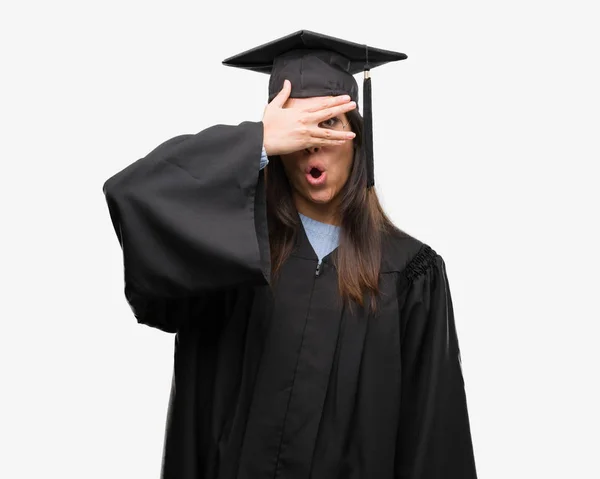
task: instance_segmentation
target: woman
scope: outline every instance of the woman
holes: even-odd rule
[[[443,258],[427,245],[394,227],[382,211],[373,187],[368,130],[356,109],[357,89],[351,72],[354,43],[303,31],[242,54],[244,59],[270,49],[270,99],[261,122],[244,122],[236,126],[217,125],[195,134],[174,137],[108,180],[103,186],[115,230],[123,249],[126,298],[139,322],[176,334],[174,374],[166,429],[162,478],[234,478],[476,478],[476,474],[452,303]],[[371,58],[384,51],[368,48]]]

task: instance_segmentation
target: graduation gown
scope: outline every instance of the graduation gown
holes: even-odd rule
[[[263,122],[245,122],[235,126],[217,125],[197,133],[172,138],[106,181],[103,188],[114,228],[123,251],[125,296],[138,322],[175,335],[174,370],[166,424],[162,479],[396,479],[472,479],[476,474],[458,340],[444,261],[430,246],[402,232],[384,237],[378,314],[373,315],[358,305],[351,311],[339,298],[333,252],[326,256],[317,271],[318,259],[303,229],[276,282],[271,281],[264,173],[258,166],[263,142]]]

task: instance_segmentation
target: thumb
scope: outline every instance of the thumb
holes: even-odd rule
[[[286,79],[281,90],[277,95],[270,103],[279,108],[282,108],[285,103],[289,97],[291,90],[291,82]]]

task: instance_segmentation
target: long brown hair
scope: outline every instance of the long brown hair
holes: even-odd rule
[[[341,198],[338,213],[341,222],[340,233],[340,240],[337,252],[332,256],[338,273],[339,293],[344,302],[354,302],[364,307],[363,295],[367,294],[371,296],[370,306],[372,311],[376,312],[376,299],[379,294],[379,279],[382,251],[382,239],[386,233],[399,231],[392,223],[383,210],[373,186],[367,190],[367,169],[362,145],[363,129],[363,119],[355,109],[346,113],[352,129],[356,134],[354,141],[354,156],[349,178],[340,192]],[[279,156],[271,156],[266,171],[266,185],[267,207],[271,253],[272,277],[276,278],[282,266],[292,251],[301,225],[293,199],[291,187]]]

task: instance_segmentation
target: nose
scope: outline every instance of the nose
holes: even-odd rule
[[[305,148],[305,151],[308,153],[314,154],[314,153],[318,152],[320,147],[318,146],[313,146],[315,147],[311,147]]]

